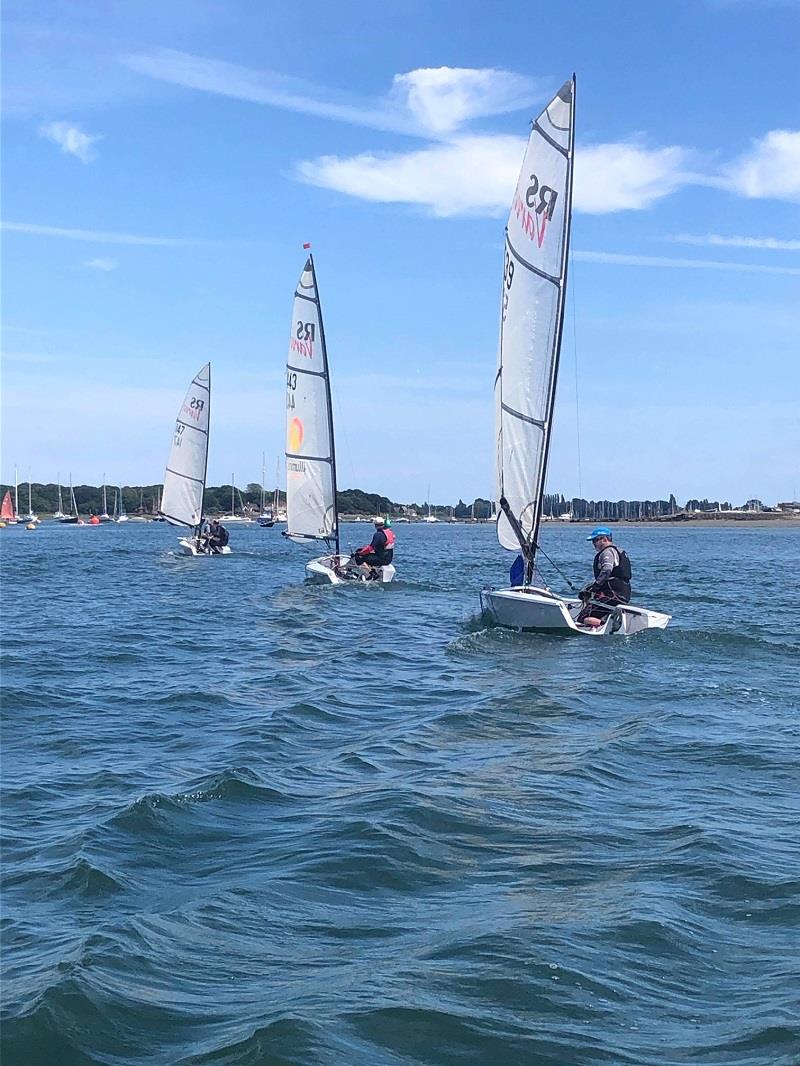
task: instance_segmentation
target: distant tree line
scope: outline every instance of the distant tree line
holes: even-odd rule
[[[665,500],[586,500],[582,498],[568,499],[560,494],[546,494],[543,500],[543,515],[554,518],[570,515],[576,520],[602,520],[615,521],[653,519],[676,514],[682,511],[729,511],[735,509],[728,501],[688,500],[684,508],[679,506],[674,495]],[[395,516],[425,517],[428,513],[428,503],[399,504],[384,496],[357,489],[347,489],[336,493],[340,513],[370,516],[380,513]],[[130,514],[156,515],[158,508],[162,485],[106,487],[106,497],[109,514],[113,509],[115,493],[121,491],[124,509]],[[447,518],[484,520],[492,516],[493,502],[480,497],[468,504],[460,498],[456,505],[430,504],[430,513],[440,519]],[[75,485],[74,492],[79,513],[83,515],[100,514],[103,509],[102,486]],[[55,512],[59,501],[57,484],[32,483],[31,501],[34,512],[45,514]],[[232,485],[206,487],[204,507],[208,514],[222,514],[231,511]],[[233,490],[235,510],[256,513],[261,508],[262,492],[260,484],[250,482],[244,490]],[[28,483],[19,485],[19,509],[24,513],[28,506]],[[61,498],[63,510],[70,511],[69,488],[61,486]],[[274,490],[268,489],[265,494],[265,506],[274,506]],[[286,492],[278,491],[278,508],[286,508]],[[10,488],[13,496],[13,486],[1,485],[0,496]]]

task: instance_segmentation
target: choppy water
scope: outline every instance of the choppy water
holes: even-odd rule
[[[490,528],[398,526],[400,581],[388,588],[316,588],[302,584],[303,551],[272,530],[234,530],[231,558],[187,560],[171,555],[174,532],[162,525],[11,529],[0,532],[4,557],[3,1066],[50,1064],[554,1064],[697,1064],[779,1066],[800,1063],[800,907],[797,530],[636,528],[618,534],[634,560],[638,601],[676,615],[668,631],[603,641],[523,635],[485,627],[475,612],[480,585],[502,582],[507,561]],[[582,528],[546,529],[546,541],[576,580],[588,573],[591,551]],[[350,526],[344,540],[354,547],[368,527]]]

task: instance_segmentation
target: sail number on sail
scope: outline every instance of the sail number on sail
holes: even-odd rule
[[[294,391],[297,385],[297,374],[291,371],[287,371],[287,392],[286,405],[287,409],[295,409],[295,400]]]
[[[508,307],[509,293],[513,281],[515,265],[507,249],[505,253],[504,278],[504,289],[503,296],[502,319],[505,323]]]

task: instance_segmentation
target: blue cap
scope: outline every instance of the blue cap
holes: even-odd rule
[[[603,536],[611,538],[612,536],[612,532],[610,528],[606,526],[598,526],[593,529],[591,533],[587,538],[587,540],[592,541],[599,537]]]

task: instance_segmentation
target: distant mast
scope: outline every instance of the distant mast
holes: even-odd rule
[[[497,519],[497,537],[504,548],[522,553],[525,563],[525,584],[532,583],[548,461],[564,313],[572,199],[575,81],[574,75],[561,89],[533,123],[506,228],[498,368],[495,383],[497,497],[501,506]]]

